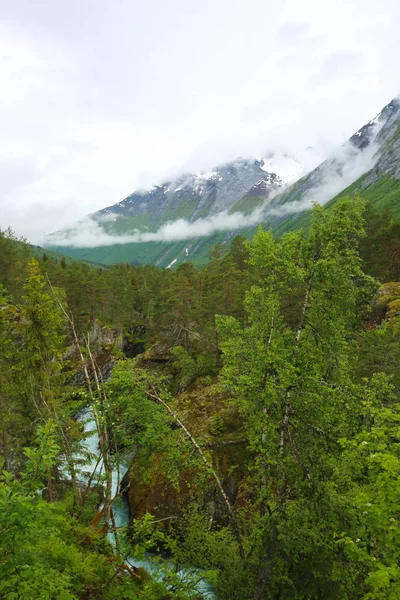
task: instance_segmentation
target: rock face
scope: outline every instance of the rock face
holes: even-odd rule
[[[133,329],[130,336],[123,335],[122,331],[118,331],[106,325],[102,325],[96,320],[92,325],[87,335],[92,353],[96,363],[100,370],[103,382],[108,380],[116,363],[115,358],[116,353],[123,354],[129,358],[136,356],[144,351],[144,343],[140,341],[135,341],[135,337],[145,332],[143,326],[136,330]],[[77,385],[85,385],[85,377],[79,354],[75,345],[71,345],[66,351],[63,356],[63,360],[69,361],[71,365],[75,365],[77,369],[73,377],[72,382]],[[91,362],[88,358],[86,364],[89,374],[92,375],[92,367]],[[85,341],[82,339],[81,344],[84,349]]]
[[[400,99],[394,99],[391,103],[384,108],[381,114],[383,119],[385,119],[384,123],[377,135],[375,141],[379,148],[377,155],[378,159],[368,175],[364,178],[360,187],[361,190],[366,187],[375,183],[385,176],[389,176],[400,181]]]
[[[113,353],[110,348],[97,344],[91,345],[91,350],[98,369],[100,370],[102,381],[107,381],[111,375],[113,369],[116,363],[113,357]],[[86,383],[86,379],[85,375],[78,352],[75,346],[71,346],[67,350],[63,357],[64,360],[70,361],[71,365],[76,367],[76,370],[71,380],[71,384],[79,386],[84,386]],[[91,361],[86,358],[86,367],[91,378],[93,377],[93,370]]]
[[[200,504],[208,515],[210,522],[220,525],[228,523],[228,516],[226,506],[221,497],[213,478],[211,476],[205,483],[201,477],[197,478],[197,473],[192,470],[188,471],[182,470],[179,485],[172,485],[161,470],[152,469],[150,474],[145,475],[133,465],[128,476],[128,485],[127,497],[131,519],[138,519],[148,513],[152,514],[157,520],[172,520],[180,517],[188,503],[194,499]],[[244,443],[221,446],[215,449],[213,457],[213,467],[219,474],[224,489],[232,506],[236,503],[239,493],[239,486],[244,477],[244,463],[243,459]],[[158,457],[156,455],[153,462],[157,461]],[[127,482],[123,481],[122,486]]]
[[[116,220],[107,228],[111,232],[120,232],[118,219],[125,219],[139,217],[145,217],[146,223],[151,231],[175,217],[182,217],[192,222],[199,218],[215,214],[221,211],[230,210],[239,199],[256,184],[262,183],[265,195],[277,191],[284,185],[278,174],[265,172],[263,159],[251,161],[240,159],[234,162],[219,166],[209,173],[198,175],[189,174],[182,176],[176,180],[157,185],[147,191],[137,191],[132,194],[117,204],[106,208],[91,216],[100,223],[111,214],[115,215]]]
[[[155,362],[164,363],[168,362],[172,360],[171,347],[165,344],[157,343],[149,347],[144,353],[142,359],[145,362]]]
[[[396,98],[386,105],[376,117],[360,129],[350,138],[350,142],[359,149],[362,150],[369,146],[375,140],[380,147],[393,136],[399,124],[400,112],[400,100]]]

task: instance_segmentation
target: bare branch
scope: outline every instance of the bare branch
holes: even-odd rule
[[[180,426],[192,443],[201,457],[206,467],[210,471],[214,478],[232,521],[233,529],[235,536],[237,540],[241,558],[244,559],[244,551],[239,531],[237,525],[234,511],[230,502],[223,488],[220,478],[213,467],[204,454],[200,446],[186,427],[166,402],[159,396],[154,387],[150,382],[148,382],[153,392],[146,391],[147,396],[161,404],[168,412],[172,417],[176,423]]]

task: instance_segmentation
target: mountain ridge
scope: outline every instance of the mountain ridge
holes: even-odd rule
[[[381,110],[377,116],[352,135],[333,157],[327,159],[288,187],[278,173],[270,172],[274,157],[261,160],[238,159],[214,169],[208,174],[182,176],[174,181],[154,186],[150,191],[137,191],[115,205],[105,208],[89,217],[95,226],[99,241],[98,247],[74,248],[53,243],[67,239],[74,234],[74,230],[67,229],[47,237],[48,244],[58,250],[77,257],[112,264],[116,262],[149,263],[166,267],[189,260],[199,263],[205,262],[210,247],[216,243],[228,243],[238,232],[250,238],[259,222],[270,228],[277,234],[295,228],[314,201],[325,203],[344,191],[360,191],[377,184],[384,176],[396,182],[400,180],[400,100],[395,98]],[[175,225],[175,231],[190,224],[192,228],[207,221],[217,226],[209,234],[201,236],[178,234],[178,241],[161,238],[168,232],[169,224]],[[124,236],[132,232],[139,232],[139,243],[123,243]],[[103,234],[115,237],[116,242],[101,246]],[[229,223],[234,223],[236,227],[229,227]],[[159,235],[149,233],[159,231]]]

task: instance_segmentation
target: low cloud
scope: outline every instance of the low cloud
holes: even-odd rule
[[[337,150],[334,157],[326,161],[316,170],[312,174],[315,180],[309,190],[304,190],[302,199],[273,207],[268,210],[268,215],[281,216],[299,213],[311,209],[314,203],[323,205],[347,188],[364,174],[373,168],[378,158],[378,152],[379,148],[375,143],[371,143],[363,152],[356,150],[349,142]]]
[[[121,216],[116,213],[112,212],[104,212],[104,213],[97,215],[96,216],[96,222],[102,223],[106,223],[115,221],[118,217],[118,215],[121,219]]]
[[[66,246],[86,248],[119,244],[153,242],[169,242],[180,241],[188,239],[208,236],[218,231],[230,231],[254,225],[262,221],[264,214],[263,208],[258,208],[249,215],[238,212],[230,214],[226,211],[222,211],[207,218],[202,218],[192,222],[182,219],[167,223],[159,228],[156,232],[150,232],[135,230],[128,234],[114,235],[106,233],[97,221],[89,217],[79,222],[76,229],[58,232],[48,237],[46,243],[53,246]],[[115,217],[110,215],[106,220],[114,220]]]

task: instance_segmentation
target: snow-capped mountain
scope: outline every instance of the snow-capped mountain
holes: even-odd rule
[[[255,159],[249,160],[241,158],[214,168],[210,172],[195,174],[185,174],[175,179],[158,184],[147,190],[137,190],[117,204],[105,208],[69,227],[47,237],[47,244],[59,247],[70,246],[74,247],[100,245],[106,242],[107,247],[117,236],[125,236],[138,231],[145,233],[154,232],[166,224],[182,219],[190,223],[216,215],[241,211],[249,213],[261,202],[274,196],[285,188],[296,176],[287,169],[282,179],[277,172],[268,171],[267,165],[273,166],[273,158],[270,154],[267,159]],[[292,160],[298,170],[300,165]],[[129,260],[135,260],[135,256],[130,255]],[[291,160],[286,156],[287,163]]]
[[[266,172],[263,160],[252,160],[239,159],[233,162],[217,167],[208,173],[194,174],[185,174],[173,181],[168,181],[154,186],[148,190],[140,190],[136,191],[117,204],[106,208],[94,214],[92,218],[101,220],[102,215],[112,213],[119,217],[125,217],[146,216],[146,226],[159,226],[172,218],[182,217],[192,221],[200,217],[232,209],[237,201],[251,188],[256,184],[262,185],[265,194],[274,194],[282,188],[284,183],[279,174],[272,172]]]
[[[149,190],[137,191],[117,204],[101,210],[69,228],[48,236],[48,245],[76,257],[108,264],[119,262],[140,262],[172,267],[186,260],[205,263],[210,247],[218,242],[226,243],[239,232],[248,237],[252,236],[257,222],[273,228],[278,234],[300,225],[299,216],[310,208],[314,201],[324,204],[342,192],[360,190],[364,196],[374,202],[379,195],[380,205],[385,203],[386,186],[390,187],[390,201],[400,213],[400,99],[394,99],[373,119],[361,128],[329,158],[307,172],[307,166],[312,160],[303,161],[284,151],[267,152],[262,158],[249,160],[241,158],[213,169],[209,173],[188,174],[155,186]]]
[[[357,131],[342,147],[338,148],[334,156],[326,160],[304,177],[289,187],[275,198],[272,203],[275,215],[268,218],[268,223],[273,225],[288,215],[294,215],[311,207],[312,202],[325,203],[342,192],[346,193],[348,187],[353,185],[352,192],[360,191],[382,179],[384,176],[393,178],[395,182],[400,180],[400,99],[395,98],[391,101],[377,116]]]
[[[275,151],[269,153],[260,161],[262,170],[269,172],[278,173],[281,180],[285,187],[295,182],[309,170],[302,160],[296,157],[291,153],[283,151]]]

